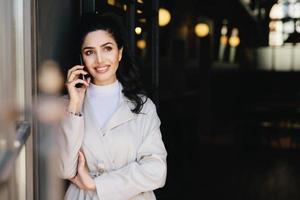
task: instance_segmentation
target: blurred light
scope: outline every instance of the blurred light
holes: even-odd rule
[[[282,36],[282,40],[284,41],[288,39],[289,35],[288,33],[283,33]],[[289,43],[284,44],[287,45]]]
[[[123,10],[126,11],[127,11],[127,5],[125,3],[123,6]]]
[[[146,41],[143,39],[139,40],[137,42],[137,47],[140,49],[145,49],[146,47]]]
[[[140,17],[139,22],[144,23],[146,23],[146,19],[145,18],[141,18]]]
[[[282,21],[271,21],[269,24],[269,45],[272,46],[281,46],[283,43],[283,25]]]
[[[228,22],[227,19],[224,19],[222,23],[223,23],[221,30],[221,33],[220,42],[222,45],[226,45],[228,41],[228,37],[227,35],[228,31],[228,27],[227,26]]]
[[[221,35],[226,35],[228,31],[227,26],[228,25],[224,24],[221,29]]]
[[[220,42],[222,45],[226,45],[228,41],[228,37],[226,35],[222,35],[220,38]]]
[[[251,2],[251,0],[242,0],[245,4],[249,5]]]
[[[141,10],[137,10],[138,15],[139,14],[142,14],[142,11]]]
[[[282,4],[274,4],[272,7],[269,15],[271,19],[280,19],[284,18],[284,9]]]
[[[299,34],[300,32],[300,20],[297,20],[296,23],[296,30]]]
[[[169,11],[167,9],[161,8],[159,10],[159,26],[165,26],[169,23],[171,19],[171,15]]]
[[[210,30],[209,31],[209,26],[205,23],[198,23],[195,27],[195,32],[198,37],[204,37],[208,35]]]
[[[137,0],[138,3],[144,3],[143,0]]]
[[[107,0],[107,3],[114,6],[116,5],[116,1],[114,0]]]
[[[142,28],[140,27],[136,27],[135,29],[135,33],[139,35],[142,33]]]
[[[239,37],[235,36],[234,37],[230,37],[229,39],[229,43],[231,45],[229,46],[236,47],[240,44],[240,40]]]
[[[290,4],[288,6],[288,15],[292,18],[300,18],[300,3],[290,2]]]
[[[296,15],[293,17],[298,18],[300,18],[300,2],[299,2],[295,4],[294,7],[295,11],[294,15]]]
[[[237,28],[233,28],[231,35],[229,39],[229,45],[232,47],[237,47],[240,43],[240,38],[238,36],[238,30]]]
[[[291,21],[287,21],[283,23],[283,29],[285,33],[293,33],[295,30],[295,26],[294,21],[290,20]]]

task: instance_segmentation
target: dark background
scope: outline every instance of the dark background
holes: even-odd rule
[[[224,199],[249,199],[253,200],[268,199],[272,200],[293,199],[300,199],[300,194],[298,188],[300,180],[299,173],[299,89],[298,84],[300,76],[299,72],[293,71],[266,71],[260,70],[256,63],[255,50],[260,47],[268,46],[269,22],[269,10],[276,1],[253,1],[253,7],[257,4],[266,11],[265,17],[261,14],[255,17],[238,1],[230,0],[220,1],[216,0],[204,1],[189,0],[187,1],[161,1],[161,4],[170,10],[173,18],[168,26],[161,29],[160,36],[161,59],[160,72],[160,114],[162,121],[162,131],[168,152],[168,177],[166,187],[157,191],[159,199],[205,199],[209,200]],[[223,19],[227,19],[229,30],[233,27],[238,27],[241,42],[237,50],[236,63],[230,63],[226,60],[221,63],[216,61],[219,44],[220,31]],[[182,22],[191,26],[196,22],[199,17],[208,18],[212,24],[213,32],[206,38],[201,39],[200,55],[195,55],[195,45],[197,38],[191,33],[188,38],[188,45],[185,49],[174,34],[177,28]]]

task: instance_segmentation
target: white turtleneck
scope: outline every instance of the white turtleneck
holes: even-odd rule
[[[104,126],[111,117],[118,107],[120,102],[120,85],[118,81],[115,81],[114,83],[107,85],[105,85],[101,86],[90,83],[90,85],[87,91],[87,96],[95,114],[96,119],[98,123],[98,127],[101,128]]]

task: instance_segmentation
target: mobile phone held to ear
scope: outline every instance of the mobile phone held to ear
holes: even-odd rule
[[[83,70],[87,72],[86,67],[84,65],[83,60],[81,54],[79,55],[80,59],[80,65],[83,65],[84,66]],[[86,81],[89,76],[87,73],[86,75],[80,74],[79,78]],[[83,86],[83,84],[81,83],[79,83],[74,86],[78,88],[79,88]]]

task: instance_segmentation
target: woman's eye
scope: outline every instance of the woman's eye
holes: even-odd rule
[[[112,49],[112,47],[108,46],[107,46],[103,49],[106,51],[111,51]]]
[[[86,55],[90,55],[94,52],[90,50],[89,50],[85,52]]]

